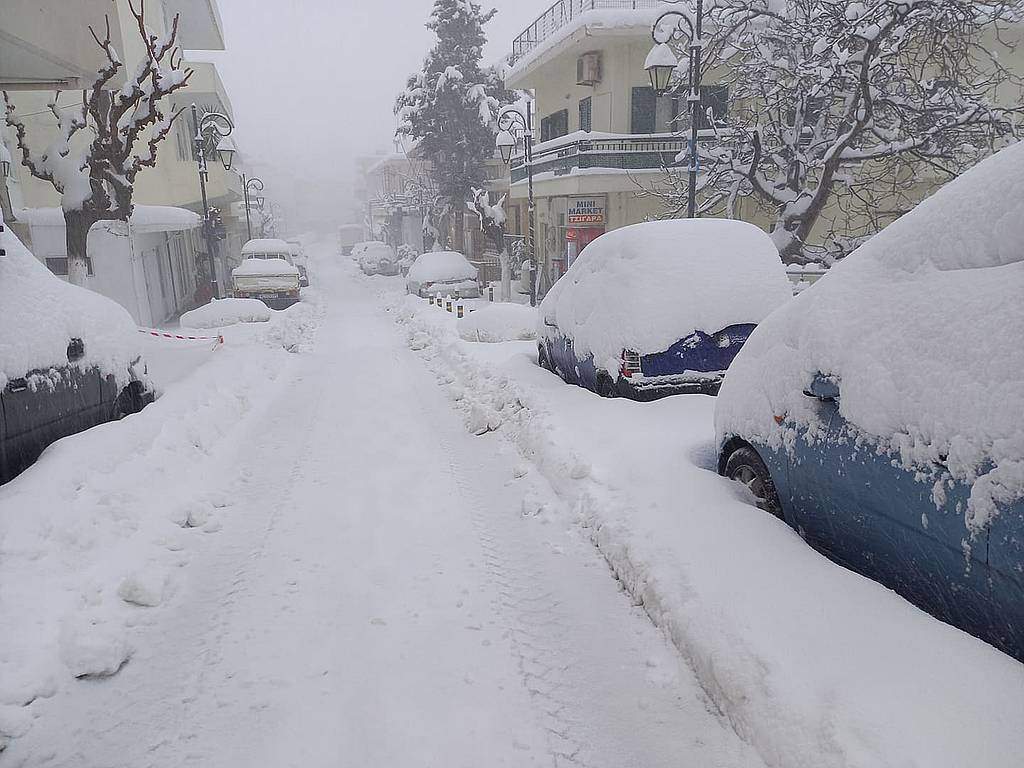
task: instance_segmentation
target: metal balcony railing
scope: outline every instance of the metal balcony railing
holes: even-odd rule
[[[687,140],[681,137],[667,136],[625,135],[612,139],[580,139],[557,145],[543,151],[535,151],[533,158],[533,172],[535,176],[545,173],[552,173],[556,176],[569,174],[575,169],[644,170],[678,165],[676,158],[687,146]],[[511,170],[512,184],[527,178],[527,172],[523,157],[514,158]]]
[[[663,0],[557,0],[513,41],[510,63],[514,63],[561,28],[567,25],[577,17],[589,11],[601,9],[630,10],[655,8],[663,4]]]

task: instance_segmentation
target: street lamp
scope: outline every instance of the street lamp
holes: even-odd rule
[[[245,213],[246,213],[247,235],[247,240],[252,240],[251,228],[250,201],[254,201],[258,208],[262,210],[263,204],[263,200],[262,196],[250,196],[250,190],[258,192],[264,190],[264,183],[258,177],[248,177],[244,173],[240,174],[243,186]]]
[[[232,166],[233,158],[236,150],[233,141],[229,138],[224,138],[217,146],[217,154],[226,172],[230,171]]]
[[[525,164],[528,182],[528,219],[527,256],[530,266],[530,305],[536,307],[536,266],[535,243],[535,202],[534,198],[532,150],[533,138],[532,115],[532,103],[527,101],[525,115],[514,107],[507,107],[498,115],[498,124],[499,132],[496,138],[496,145],[504,163],[509,164],[514,149],[518,143],[518,138],[522,138]]]
[[[1,139],[0,141],[0,180],[5,180],[10,176],[11,162],[12,159],[9,151]]]
[[[703,0],[696,0],[696,12],[692,16],[689,11],[669,10],[660,15],[652,27],[651,34],[655,44],[647,56],[645,67],[655,92],[662,95],[668,91],[671,77],[678,63],[670,42],[688,39],[688,93],[687,98],[691,115],[691,134],[689,144],[689,169],[687,212],[689,218],[696,218],[696,186],[698,167],[697,147],[699,117],[701,113],[701,72]],[[662,25],[668,19],[670,24]]]
[[[264,207],[265,197],[259,195],[254,198],[258,209],[262,211]]]
[[[196,133],[193,141],[199,173],[203,210],[203,230],[207,246],[210,270],[211,289],[214,298],[220,298],[216,269],[216,240],[213,231],[206,189],[206,182],[208,178],[208,169],[206,159],[208,148],[216,147],[220,155],[223,140],[233,132],[233,123],[226,115],[215,112],[209,112],[199,119],[197,106],[193,102],[191,109],[193,123],[196,127]],[[233,149],[225,150],[227,159],[221,154],[221,161],[228,169],[233,153]]]

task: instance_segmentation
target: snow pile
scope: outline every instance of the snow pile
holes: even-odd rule
[[[478,345],[458,340],[451,317],[406,296],[391,309],[466,421],[470,433],[501,433],[553,486],[577,523],[600,550],[624,588],[670,638],[697,675],[715,707],[771,767],[784,768],[956,768],[977,763],[993,768],[1016,768],[1024,743],[1024,667],[982,642],[931,618],[888,590],[826,560],[779,521],[754,507],[735,485],[714,474],[712,398],[678,397],[647,403],[594,398],[537,367],[530,342]]]
[[[624,348],[643,354],[660,353],[696,329],[711,333],[737,323],[757,323],[793,296],[783,265],[769,237],[755,226],[739,221],[709,218],[658,221],[632,225],[611,231],[589,244],[542,301],[540,334],[558,333],[572,338],[577,355],[592,354],[598,367],[616,371]]]
[[[270,320],[272,311],[261,300],[245,298],[227,298],[213,300],[207,304],[183,314],[180,319],[181,326],[189,328],[204,329],[228,326],[240,323],[265,322]]]
[[[85,357],[77,363],[82,368],[97,367],[105,374],[113,374],[121,386],[129,380],[129,365],[140,355],[141,344],[134,321],[122,307],[107,298],[60,280],[35,258],[14,234],[4,227],[0,237],[0,247],[6,251],[6,258],[0,258],[0,388],[6,385],[7,379],[21,377],[33,370],[68,364],[67,349],[72,338],[80,338],[84,341]]]
[[[270,238],[260,238],[247,241],[243,246],[241,252],[243,256],[249,256],[255,254],[286,254],[293,255],[294,253],[292,246],[282,239]]]
[[[796,426],[816,420],[814,403],[802,394],[817,371],[839,378],[841,414],[897,456],[906,468],[931,470],[942,459],[954,479],[974,485],[966,514],[968,525],[978,531],[994,512],[997,503],[1024,497],[1024,306],[1021,302],[1024,274],[1024,143],[999,152],[942,189],[866,243],[756,330],[736,360],[720,396],[716,427],[720,436],[736,434],[782,445]],[[779,428],[772,417],[787,413],[787,424]]]
[[[467,280],[476,281],[478,270],[460,253],[452,251],[431,251],[418,256],[410,268],[407,276],[409,281],[422,284],[432,282],[449,282]]]
[[[468,341],[483,342],[499,342],[519,340],[531,340],[536,338],[537,311],[533,307],[512,303],[493,303],[484,305],[457,320],[457,328],[460,338]]]
[[[245,260],[231,271],[233,276],[269,276],[291,275],[298,276],[299,272],[298,268],[294,266],[284,259],[277,258],[263,259],[250,258]]]

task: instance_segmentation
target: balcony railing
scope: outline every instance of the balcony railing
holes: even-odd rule
[[[669,136],[624,135],[613,139],[578,139],[533,153],[533,171],[535,176],[545,173],[552,173],[556,176],[566,175],[577,169],[639,170],[654,169],[678,165],[676,158],[687,146],[687,140],[681,137]],[[527,178],[527,172],[523,157],[514,158],[511,170],[511,180],[514,184]]]
[[[512,55],[509,63],[513,64],[561,28],[567,25],[580,15],[588,11],[601,9],[630,10],[657,8],[664,0],[558,0],[542,14],[513,41]]]

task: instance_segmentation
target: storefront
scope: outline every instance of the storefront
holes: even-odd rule
[[[565,246],[564,250],[565,256],[564,268],[568,268],[587,245],[606,231],[606,219],[607,195],[572,196],[567,199],[564,236]]]

